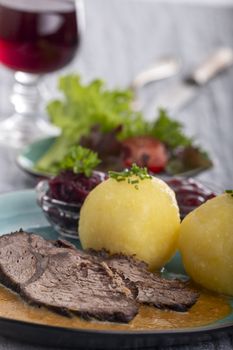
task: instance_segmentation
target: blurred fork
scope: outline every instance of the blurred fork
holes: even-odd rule
[[[171,77],[178,73],[180,69],[181,65],[179,60],[173,57],[166,57],[158,59],[152,64],[147,68],[140,72],[133,80],[129,88],[133,91],[134,96],[134,100],[132,106],[134,110],[141,110],[141,103],[139,97],[139,90],[143,88],[146,85],[150,83]]]

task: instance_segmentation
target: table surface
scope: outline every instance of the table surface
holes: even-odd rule
[[[58,74],[69,72],[79,72],[85,81],[98,77],[105,79],[110,87],[116,86],[123,87],[128,86],[136,74],[158,57],[173,55],[182,59],[183,67],[182,71],[177,77],[151,85],[144,89],[144,96],[152,96],[183,76],[207,55],[220,46],[233,46],[233,8],[229,5],[233,1],[224,1],[224,6],[205,6],[185,4],[181,2],[174,3],[142,0],[86,0],[86,8],[87,26],[82,48],[78,57],[71,65],[62,71],[44,79],[49,92],[54,91]],[[174,117],[183,122],[187,133],[196,137],[197,141],[208,151],[214,161],[214,168],[210,171],[203,173],[199,178],[212,183],[217,188],[224,189],[233,187],[233,155],[233,69],[229,69],[226,73],[221,75],[201,90],[197,99]],[[10,149],[5,145],[0,145],[1,170],[0,175],[0,193],[34,186],[35,181],[17,168],[15,158],[18,151]],[[0,112],[2,118],[10,113],[9,95],[12,82],[12,74],[3,67],[0,67]],[[223,349],[233,349],[233,334],[219,340],[195,345],[180,346],[174,349]],[[0,338],[0,349],[18,350],[23,349],[34,350],[43,348],[24,344],[20,344],[14,341]]]

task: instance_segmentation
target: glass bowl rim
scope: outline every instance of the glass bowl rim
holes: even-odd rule
[[[68,207],[76,209],[80,209],[82,205],[81,203],[79,204],[65,202],[51,197],[51,196],[48,195],[49,186],[48,185],[49,180],[48,179],[44,179],[40,181],[39,182],[36,186],[37,200],[39,201],[39,205],[41,200],[49,202],[52,204],[59,206]]]

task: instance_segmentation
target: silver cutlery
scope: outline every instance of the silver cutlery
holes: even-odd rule
[[[149,108],[145,111],[146,119],[151,120],[155,117],[155,113],[159,108],[163,108],[167,109],[170,113],[174,114],[189,103],[191,101],[192,101],[199,91],[201,87],[208,83],[212,79],[218,74],[224,71],[233,65],[233,50],[230,48],[221,48],[217,50],[202,63],[187,77],[183,80],[178,82],[164,90],[156,96],[154,100],[149,103]]]
[[[133,106],[134,110],[139,110],[142,106],[139,96],[139,91],[146,85],[150,83],[171,77],[178,73],[181,65],[179,60],[173,57],[166,57],[157,59],[153,64],[139,73],[137,75],[131,83],[130,88],[133,92],[134,96]]]
[[[178,73],[178,72],[180,68],[180,62],[178,59],[171,57],[166,57],[168,58],[163,58],[157,59],[154,63],[144,70],[139,73],[134,79],[131,84],[131,88],[134,90],[137,90],[150,83],[156,81],[163,79],[168,78]]]

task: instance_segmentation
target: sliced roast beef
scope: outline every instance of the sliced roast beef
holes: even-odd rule
[[[47,262],[47,258],[41,259],[44,253],[54,246],[52,243],[43,239],[42,237],[35,235],[31,235],[22,231],[20,231],[7,235],[1,236],[0,241],[0,282],[1,282],[8,287],[18,292],[21,286],[21,285],[28,282],[35,274],[43,271]]]
[[[105,321],[122,322],[129,322],[137,314],[139,304],[153,305],[160,308],[166,308],[184,312],[196,302],[198,294],[185,283],[177,280],[166,280],[159,275],[149,272],[146,264],[133,258],[119,254],[111,256],[104,251],[98,252],[85,252],[77,249],[71,244],[65,241],[48,241],[37,235],[21,231],[0,237],[0,282],[10,288],[16,291],[28,302],[35,305],[41,305],[68,316],[75,314],[87,319],[94,318]]]
[[[159,308],[164,309],[166,308],[182,312],[186,311],[198,300],[199,293],[192,288],[190,288],[188,283],[183,282],[176,279],[170,280],[163,278],[157,273],[149,273],[147,264],[132,257],[130,257],[120,254],[110,256],[107,252],[103,251],[99,252],[90,251],[92,255],[106,262],[110,268],[119,273],[124,278],[129,280],[134,283],[138,291],[136,300],[137,298],[138,303],[152,305]]]
[[[109,321],[120,322],[128,322],[138,313],[138,307],[133,294],[134,289],[130,287],[130,283],[126,281],[116,272],[115,273],[103,262],[99,262],[88,259],[88,255],[81,251],[75,250],[72,246],[67,245],[63,242],[53,243],[45,240],[39,236],[22,232],[18,232],[0,237],[0,279],[3,284],[15,290],[25,299],[32,304],[41,305],[68,316],[74,313],[86,319],[93,318]]]
[[[81,255],[70,252],[62,252],[49,256],[48,266],[42,275],[36,280],[26,285],[21,289],[21,293],[29,302],[45,306],[54,310],[65,314],[74,313],[86,319],[95,318],[101,320],[120,322],[128,322],[137,314],[138,308],[132,295],[131,291],[123,280],[117,273],[113,274],[111,270],[103,264],[95,263],[84,258]]]

